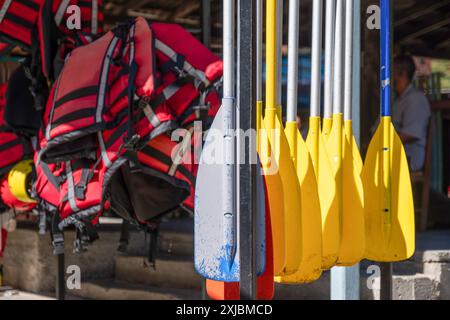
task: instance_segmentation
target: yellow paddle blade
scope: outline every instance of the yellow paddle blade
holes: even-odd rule
[[[302,202],[302,228],[303,256],[299,270],[294,274],[289,276],[274,278],[277,283],[294,284],[309,283],[319,279],[322,273],[322,228],[320,204],[318,189],[315,172],[307,146],[297,128],[296,123],[288,123],[286,125],[286,132],[291,148],[296,154],[294,158],[297,170],[297,175],[301,190]]]
[[[332,169],[320,129],[320,118],[310,118],[310,128],[307,140],[306,142],[316,174],[321,211],[322,229],[322,269],[325,270],[329,269],[335,265],[338,258],[340,238],[340,233],[339,212],[336,199],[336,186],[334,182],[334,177]]]
[[[353,158],[352,147],[347,138],[344,138],[342,171],[343,175],[342,184],[343,208],[341,220],[342,225],[341,244],[339,255],[338,265],[343,266],[352,266],[364,259],[365,251],[365,232],[364,191],[360,173]]]
[[[263,119],[258,120],[258,142],[259,140],[258,151],[264,174],[268,192],[268,198],[271,217],[274,267],[274,274],[277,275],[282,274],[286,263],[286,250],[285,227],[284,207],[283,196],[283,186],[276,161],[271,161],[271,149],[267,132],[265,129]]]
[[[370,144],[363,169],[362,177],[365,193],[366,231],[366,258],[373,261],[382,262],[396,262],[408,259],[415,253],[415,232],[414,205],[409,168],[403,145],[393,126],[389,117],[384,117],[378,129]],[[389,155],[385,150],[390,151],[390,161],[387,162],[388,170],[382,168],[387,166],[383,162],[384,153]],[[390,139],[384,139],[385,135],[390,135]],[[383,141],[389,145],[385,147]]]
[[[264,120],[269,139],[270,144],[275,157],[275,160],[278,165],[284,191],[283,195],[285,219],[286,263],[282,275],[289,275],[294,273],[298,270],[302,258],[302,254],[301,197],[300,187],[298,183],[295,167],[291,159],[289,145],[285,135],[283,126],[274,109],[268,109]]]
[[[327,141],[331,132],[333,122],[332,118],[324,118],[323,121],[322,128],[322,132],[323,138],[325,142]]]
[[[351,144],[354,164],[356,167],[357,171],[360,175],[362,174],[363,162],[359,149],[358,145],[355,138],[353,134],[353,127],[352,129],[353,124],[351,120],[347,120],[344,124],[345,134],[346,137]]]
[[[365,234],[364,211],[364,193],[361,179],[354,162],[352,151],[352,146],[349,142],[344,131],[343,114],[337,114],[333,116],[333,125],[331,133],[327,143],[327,148],[331,161],[337,189],[336,193],[338,198],[339,221],[341,234],[338,265],[345,266],[350,266],[355,264],[363,259],[365,250]]]

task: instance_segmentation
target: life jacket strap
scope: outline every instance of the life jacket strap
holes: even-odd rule
[[[53,254],[56,255],[60,255],[64,254],[65,243],[64,242],[64,237],[63,233],[59,227],[60,222],[60,218],[59,213],[55,212],[52,217],[51,232],[52,241],[53,249]]]

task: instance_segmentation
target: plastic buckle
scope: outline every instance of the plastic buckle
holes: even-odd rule
[[[75,188],[75,197],[79,200],[85,200],[86,189],[87,189],[85,185],[76,185]]]
[[[123,148],[128,151],[137,151],[137,147],[139,142],[141,138],[141,136],[137,134],[136,134],[129,138],[127,137],[124,142]]]
[[[53,254],[56,255],[60,255],[64,254],[64,238],[62,233],[58,233],[53,235],[53,239],[52,243],[53,247]]]

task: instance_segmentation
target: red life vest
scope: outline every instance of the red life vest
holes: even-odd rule
[[[183,203],[188,207],[193,208],[193,190],[195,182],[196,164],[173,166],[171,155],[176,143],[171,141],[168,134],[179,127],[190,127],[193,121],[208,119],[215,115],[220,106],[220,88],[222,73],[222,61],[208,50],[188,32],[176,25],[156,23],[149,24],[144,18],[138,18],[134,21],[122,25],[90,44],[77,48],[70,54],[60,75],[52,88],[44,115],[44,133],[40,139],[39,161],[58,164],[49,166],[47,171],[59,170],[60,182],[54,190],[59,190],[58,202],[54,196],[49,202],[57,205],[61,218],[61,226],[66,226],[80,220],[96,220],[103,210],[109,208],[108,193],[112,179],[121,167],[131,160],[137,165],[141,176],[152,176],[169,183],[165,190],[167,198],[176,193],[180,196],[164,204],[160,201],[159,212],[153,211],[150,216],[156,216]],[[47,176],[38,168],[38,179],[35,190],[41,199],[50,198],[44,194],[49,189]],[[136,217],[139,222],[145,224],[146,218]]]
[[[15,133],[10,132],[4,121],[4,110],[6,102],[6,97],[7,85],[3,83],[0,87],[0,177],[8,173],[11,168],[20,161],[24,159],[25,155],[30,152],[31,148],[26,142],[25,140],[19,137]]]
[[[18,199],[12,194],[8,181],[8,177],[4,176],[0,181],[0,195],[2,203],[9,208],[17,212],[28,212],[32,210],[36,207],[36,203],[30,203],[24,202]]]
[[[0,243],[0,258],[2,258],[5,250],[7,238],[8,233],[6,229],[0,228],[0,238],[1,236]]]
[[[16,44],[26,48],[30,48],[33,40],[33,32],[37,30],[40,15],[44,15],[47,20],[50,14],[52,19],[63,35],[68,35],[74,31],[67,28],[67,19],[71,16],[67,12],[67,8],[72,5],[76,5],[80,8],[81,18],[81,30],[76,30],[78,31],[96,34],[102,32],[103,26],[102,0],[0,0],[0,37],[6,42]],[[46,4],[52,12],[46,12]]]

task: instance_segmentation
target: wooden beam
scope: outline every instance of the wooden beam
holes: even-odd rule
[[[184,5],[178,8],[172,16],[172,19],[176,20],[174,19],[184,18],[199,10],[201,5],[200,1],[198,0],[192,0],[190,1],[186,1]]]
[[[450,0],[443,0],[431,5],[427,3],[419,8],[413,9],[415,10],[411,12],[411,11],[406,13],[403,18],[399,19],[396,19],[393,26],[398,27],[410,21],[416,20],[428,14],[435,12],[440,9],[450,4]]]
[[[437,22],[426,27],[409,34],[401,39],[400,42],[402,44],[415,39],[421,37],[448,25],[450,25],[450,14],[447,14],[443,19]]]

